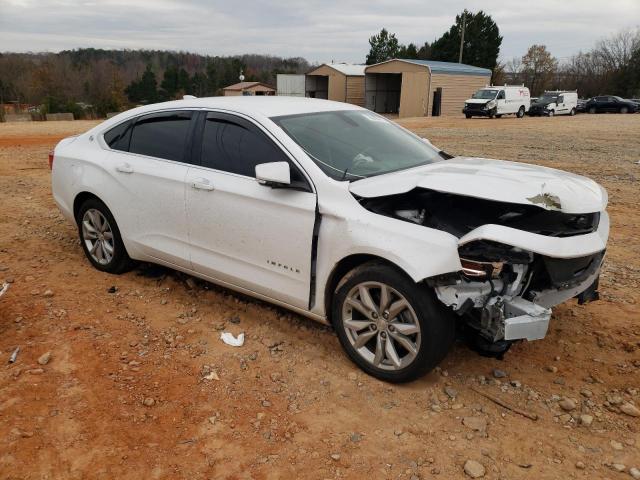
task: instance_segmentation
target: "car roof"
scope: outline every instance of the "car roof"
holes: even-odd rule
[[[272,117],[328,111],[345,110],[359,110],[363,108],[351,104],[326,100],[308,98],[281,96],[227,96],[225,97],[188,98],[185,99],[153,104],[134,109],[136,115],[144,113],[167,109],[186,108],[205,108],[229,110],[251,116],[257,114],[267,117]]]

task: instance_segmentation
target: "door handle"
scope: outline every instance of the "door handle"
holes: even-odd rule
[[[193,180],[191,184],[192,188],[200,190],[210,191],[214,190],[214,186],[210,184],[209,180],[202,178],[197,179]]]
[[[121,173],[125,173],[129,174],[134,172],[134,171],[130,164],[126,163],[116,166],[116,170]]]

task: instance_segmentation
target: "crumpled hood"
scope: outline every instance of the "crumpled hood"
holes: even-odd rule
[[[605,210],[608,199],[606,191],[594,181],[582,176],[550,168],[522,163],[472,157],[456,157],[452,159],[398,172],[376,176],[352,182],[349,188],[354,195],[369,198],[405,193],[417,187],[442,192],[503,202],[538,206],[545,209],[577,214],[598,212]]]

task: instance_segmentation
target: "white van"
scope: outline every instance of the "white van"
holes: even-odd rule
[[[471,99],[466,100],[462,111],[468,119],[474,116],[487,116],[491,118],[495,117],[499,118],[503,115],[510,114],[515,114],[518,118],[522,118],[529,110],[530,106],[530,93],[528,88],[523,85],[519,86],[488,86],[481,89],[474,93]]]
[[[536,116],[550,116],[566,114],[571,116],[575,115],[577,110],[578,96],[577,91],[546,91],[531,104],[529,115]]]

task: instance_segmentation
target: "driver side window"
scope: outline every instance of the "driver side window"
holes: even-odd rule
[[[200,163],[204,167],[254,178],[256,165],[273,162],[286,162],[290,164],[291,180],[292,186],[311,191],[305,178],[295,165],[293,165],[283,151],[254,126],[244,120],[230,115],[209,113],[204,120]]]
[[[503,99],[505,99],[505,92],[506,91],[502,90],[498,93],[497,98],[498,100]]]

